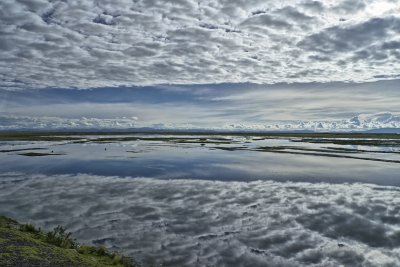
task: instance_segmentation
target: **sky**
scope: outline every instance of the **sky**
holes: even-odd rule
[[[257,130],[320,129],[325,130],[400,127],[400,2],[393,0],[357,0],[325,1],[197,0],[106,0],[92,1],[1,0],[0,6],[0,130],[30,128],[132,128],[139,127],[191,129],[253,129]]]

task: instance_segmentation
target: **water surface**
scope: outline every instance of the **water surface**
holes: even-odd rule
[[[197,136],[133,135],[128,138],[124,135],[110,137],[98,136],[81,136],[76,140],[36,141],[0,141],[0,213],[25,222],[32,222],[48,230],[59,224],[65,225],[79,241],[90,244],[103,245],[122,252],[146,264],[162,264],[166,266],[267,266],[348,266],[400,266],[400,190],[399,186],[400,156],[397,141],[368,142],[354,140],[354,145],[345,140],[304,140],[297,138],[273,138],[233,136]]]

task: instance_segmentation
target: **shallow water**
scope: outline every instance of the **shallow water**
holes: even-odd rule
[[[48,175],[85,173],[105,176],[110,175],[114,176],[147,177],[165,179],[199,179],[233,181],[273,180],[282,181],[298,181],[315,182],[319,181],[335,183],[350,182],[365,182],[383,185],[400,185],[398,173],[400,166],[400,147],[357,146],[326,144],[317,144],[302,142],[292,142],[288,139],[261,139],[256,137],[214,136],[201,136],[203,143],[191,136],[179,136],[181,142],[167,141],[149,141],[145,140],[121,141],[116,140],[105,143],[100,143],[96,141],[89,141],[85,143],[75,143],[70,141],[60,142],[3,142],[0,146],[0,151],[40,148],[44,149],[6,152],[0,153],[0,172],[26,172],[32,174],[44,174]],[[32,157],[21,155],[29,152],[55,154],[49,155]],[[271,148],[284,147],[284,150],[258,150],[266,147]],[[96,140],[97,136],[82,136],[88,140]],[[345,154],[343,149],[351,150]],[[362,151],[354,154],[354,150]],[[226,140],[223,144],[220,139]]]
[[[333,266],[400,266],[400,179],[399,147],[341,145],[294,142],[287,138],[267,139],[222,136],[218,139],[212,135],[206,140],[189,139],[185,141],[156,140],[112,141],[108,143],[99,143],[96,136],[85,136],[87,142],[79,143],[69,141],[47,142],[0,142],[0,213],[25,222],[32,222],[49,230],[58,224],[65,225],[79,241],[100,245],[119,250],[145,263],[162,263],[167,266],[267,266]],[[42,155],[31,156],[21,155],[30,152]],[[344,153],[341,149],[352,149]],[[281,149],[271,151],[271,147]]]

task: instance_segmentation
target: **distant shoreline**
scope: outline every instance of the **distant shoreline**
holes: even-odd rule
[[[271,132],[247,131],[166,131],[162,130],[158,131],[123,131],[111,130],[113,131],[106,130],[102,131],[98,130],[94,131],[90,130],[68,131],[67,130],[63,131],[59,130],[49,131],[15,130],[17,131],[0,131],[0,140],[9,137],[13,137],[20,138],[24,137],[29,138],[29,136],[35,137],[44,136],[55,136],[60,135],[64,136],[85,135],[132,135],[137,134],[150,135],[154,134],[163,135],[223,135],[246,136],[280,137],[293,137],[336,138],[355,138],[400,139],[400,133],[385,133],[363,132],[303,132],[299,131],[287,132],[279,132],[275,131]]]

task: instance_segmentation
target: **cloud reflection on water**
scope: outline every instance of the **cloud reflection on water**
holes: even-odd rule
[[[120,249],[126,253],[146,262],[157,261],[170,266],[261,266],[296,266],[400,266],[400,226],[398,188],[361,184],[343,184],[280,182],[268,181],[230,182],[188,180],[162,180],[138,178],[125,178],[88,175],[28,175],[20,173],[8,173],[0,176],[3,182],[0,186],[0,212],[23,221],[32,221],[47,228],[60,224],[66,225],[80,241],[90,242]],[[339,243],[346,246],[339,247]]]

